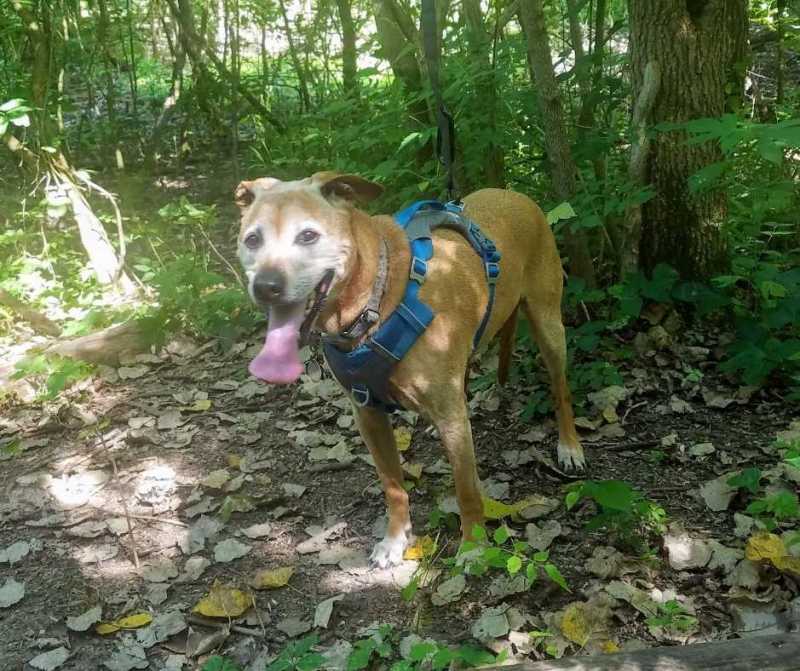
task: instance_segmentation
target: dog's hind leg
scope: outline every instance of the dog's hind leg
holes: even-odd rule
[[[566,376],[567,355],[565,333],[561,317],[559,301],[550,301],[555,304],[549,307],[543,302],[539,302],[533,310],[530,304],[531,299],[529,295],[525,301],[525,313],[531,325],[534,336],[549,374],[559,430],[559,441],[557,451],[558,460],[562,467],[570,469],[583,469],[585,465],[585,457],[575,427],[571,396]]]
[[[497,377],[499,385],[504,386],[508,380],[512,355],[513,355],[516,331],[518,307],[517,305],[501,328],[498,335],[499,342],[498,369]]]
[[[375,463],[384,491],[388,515],[388,524],[386,534],[383,540],[376,544],[370,560],[382,568],[400,563],[408,542],[408,533],[411,529],[408,495],[403,486],[403,473],[390,420],[387,414],[379,410],[354,406],[357,425],[361,435],[367,445]]]
[[[466,399],[460,389],[453,389],[444,394],[437,394],[438,398],[453,399],[442,412],[431,418],[439,433],[452,468],[461,519],[462,536],[465,540],[471,538],[474,525],[483,523],[484,519],[480,485],[476,465],[471,427],[468,416]]]

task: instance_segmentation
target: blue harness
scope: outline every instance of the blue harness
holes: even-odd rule
[[[409,278],[402,301],[367,341],[350,351],[340,349],[333,337],[323,336],[322,345],[325,357],[334,375],[359,406],[377,408],[390,412],[399,408],[389,393],[388,382],[394,367],[412,347],[434,318],[433,310],[419,299],[418,294],[427,273],[427,263],[433,256],[432,231],[442,226],[457,231],[467,240],[482,260],[489,292],[487,308],[473,339],[473,347],[477,347],[488,323],[494,302],[496,283],[500,273],[500,254],[493,242],[483,234],[479,226],[464,216],[460,205],[428,200],[417,202],[396,214],[395,221],[405,232],[408,238],[412,257]]]

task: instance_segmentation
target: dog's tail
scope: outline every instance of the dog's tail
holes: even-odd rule
[[[514,349],[516,330],[518,306],[516,306],[504,324],[499,331],[499,339],[498,382],[503,387],[508,381],[511,359]]]

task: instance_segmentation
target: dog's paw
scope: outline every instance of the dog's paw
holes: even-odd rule
[[[386,537],[381,541],[376,544],[370,557],[370,562],[380,568],[387,568],[397,565],[402,561],[404,552],[408,544],[407,536],[404,533],[395,537]]]
[[[564,471],[582,471],[585,467],[585,455],[579,444],[577,447],[571,447],[559,441],[557,449],[557,456],[559,464]]]

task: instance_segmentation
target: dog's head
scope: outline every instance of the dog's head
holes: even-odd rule
[[[351,213],[354,201],[367,202],[381,195],[382,187],[357,176],[324,171],[302,180],[284,182],[272,177],[240,182],[234,196],[241,211],[241,223],[238,244],[239,257],[248,278],[248,290],[254,302],[270,313],[266,345],[250,366],[252,374],[271,382],[293,382],[303,370],[297,354],[299,333],[310,303],[325,279],[333,276],[333,285],[344,277],[352,255]]]

